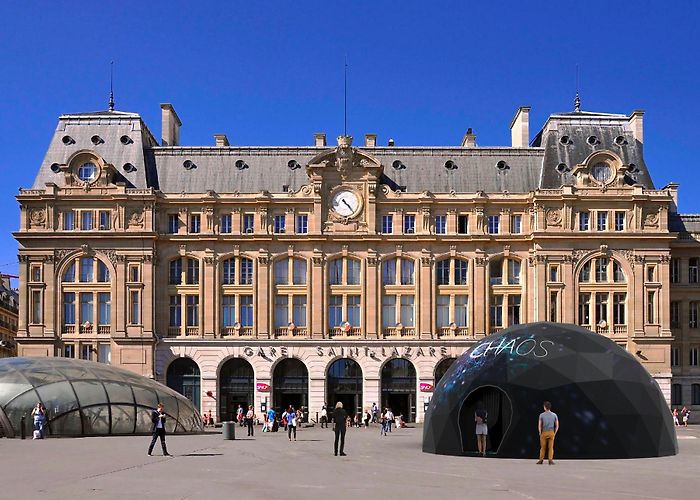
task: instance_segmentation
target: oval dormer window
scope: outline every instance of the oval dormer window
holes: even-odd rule
[[[97,176],[98,171],[97,167],[94,163],[88,162],[80,166],[78,170],[78,177],[81,181],[86,182],[90,182],[94,180]]]
[[[612,170],[610,166],[606,163],[601,162],[594,165],[591,170],[591,174],[594,179],[598,182],[602,184],[609,182],[612,176]]]

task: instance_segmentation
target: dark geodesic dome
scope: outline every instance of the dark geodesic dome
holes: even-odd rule
[[[494,457],[535,458],[539,452],[538,419],[544,401],[549,401],[561,424],[555,440],[555,456],[559,458],[635,458],[674,455],[678,452],[676,436],[669,408],[655,380],[633,356],[608,338],[577,326],[542,322],[515,326],[483,339],[455,362],[437,385],[425,419],[423,442],[423,452],[451,455],[468,455],[476,451],[474,413],[478,409],[487,411],[488,450]]]
[[[0,358],[0,435],[11,437],[20,437],[23,415],[25,432],[31,436],[32,422],[31,412],[37,402],[42,402],[47,410],[47,428],[50,436],[120,435],[151,433],[150,413],[158,403],[163,403],[167,414],[166,429],[168,433],[190,433],[203,431],[201,417],[190,401],[175,391],[153,380],[110,365],[77,359],[36,357]]]

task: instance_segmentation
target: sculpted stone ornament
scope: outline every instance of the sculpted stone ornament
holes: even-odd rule
[[[654,228],[658,228],[659,224],[659,216],[658,212],[648,211],[650,212],[645,212],[644,221],[644,227]]]
[[[338,136],[338,146],[335,153],[336,159],[336,169],[340,173],[342,180],[346,179],[353,165],[353,157],[352,142],[353,138],[350,136]]]
[[[134,227],[143,228],[144,224],[144,214],[143,210],[139,209],[133,209],[130,213],[128,217],[128,227]]]
[[[562,222],[561,211],[558,209],[551,208],[553,209],[547,209],[546,214],[546,222],[548,226],[556,227],[561,226]]]
[[[34,227],[38,226],[39,227],[44,227],[46,222],[46,213],[45,209],[41,208],[36,208],[29,211],[29,217],[30,225]]]

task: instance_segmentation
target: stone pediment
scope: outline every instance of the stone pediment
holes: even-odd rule
[[[347,179],[353,170],[357,170],[361,169],[378,177],[382,172],[382,166],[380,161],[376,158],[357,148],[352,147],[352,136],[338,136],[338,146],[334,148],[326,150],[319,154],[309,161],[306,168],[309,176],[322,173],[322,171],[330,169],[336,170],[340,175],[343,180]]]

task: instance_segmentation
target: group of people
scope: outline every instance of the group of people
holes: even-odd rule
[[[683,425],[687,428],[690,416],[690,410],[684,405],[680,413],[677,408],[673,408],[672,413],[673,418],[675,426],[679,426]]]

